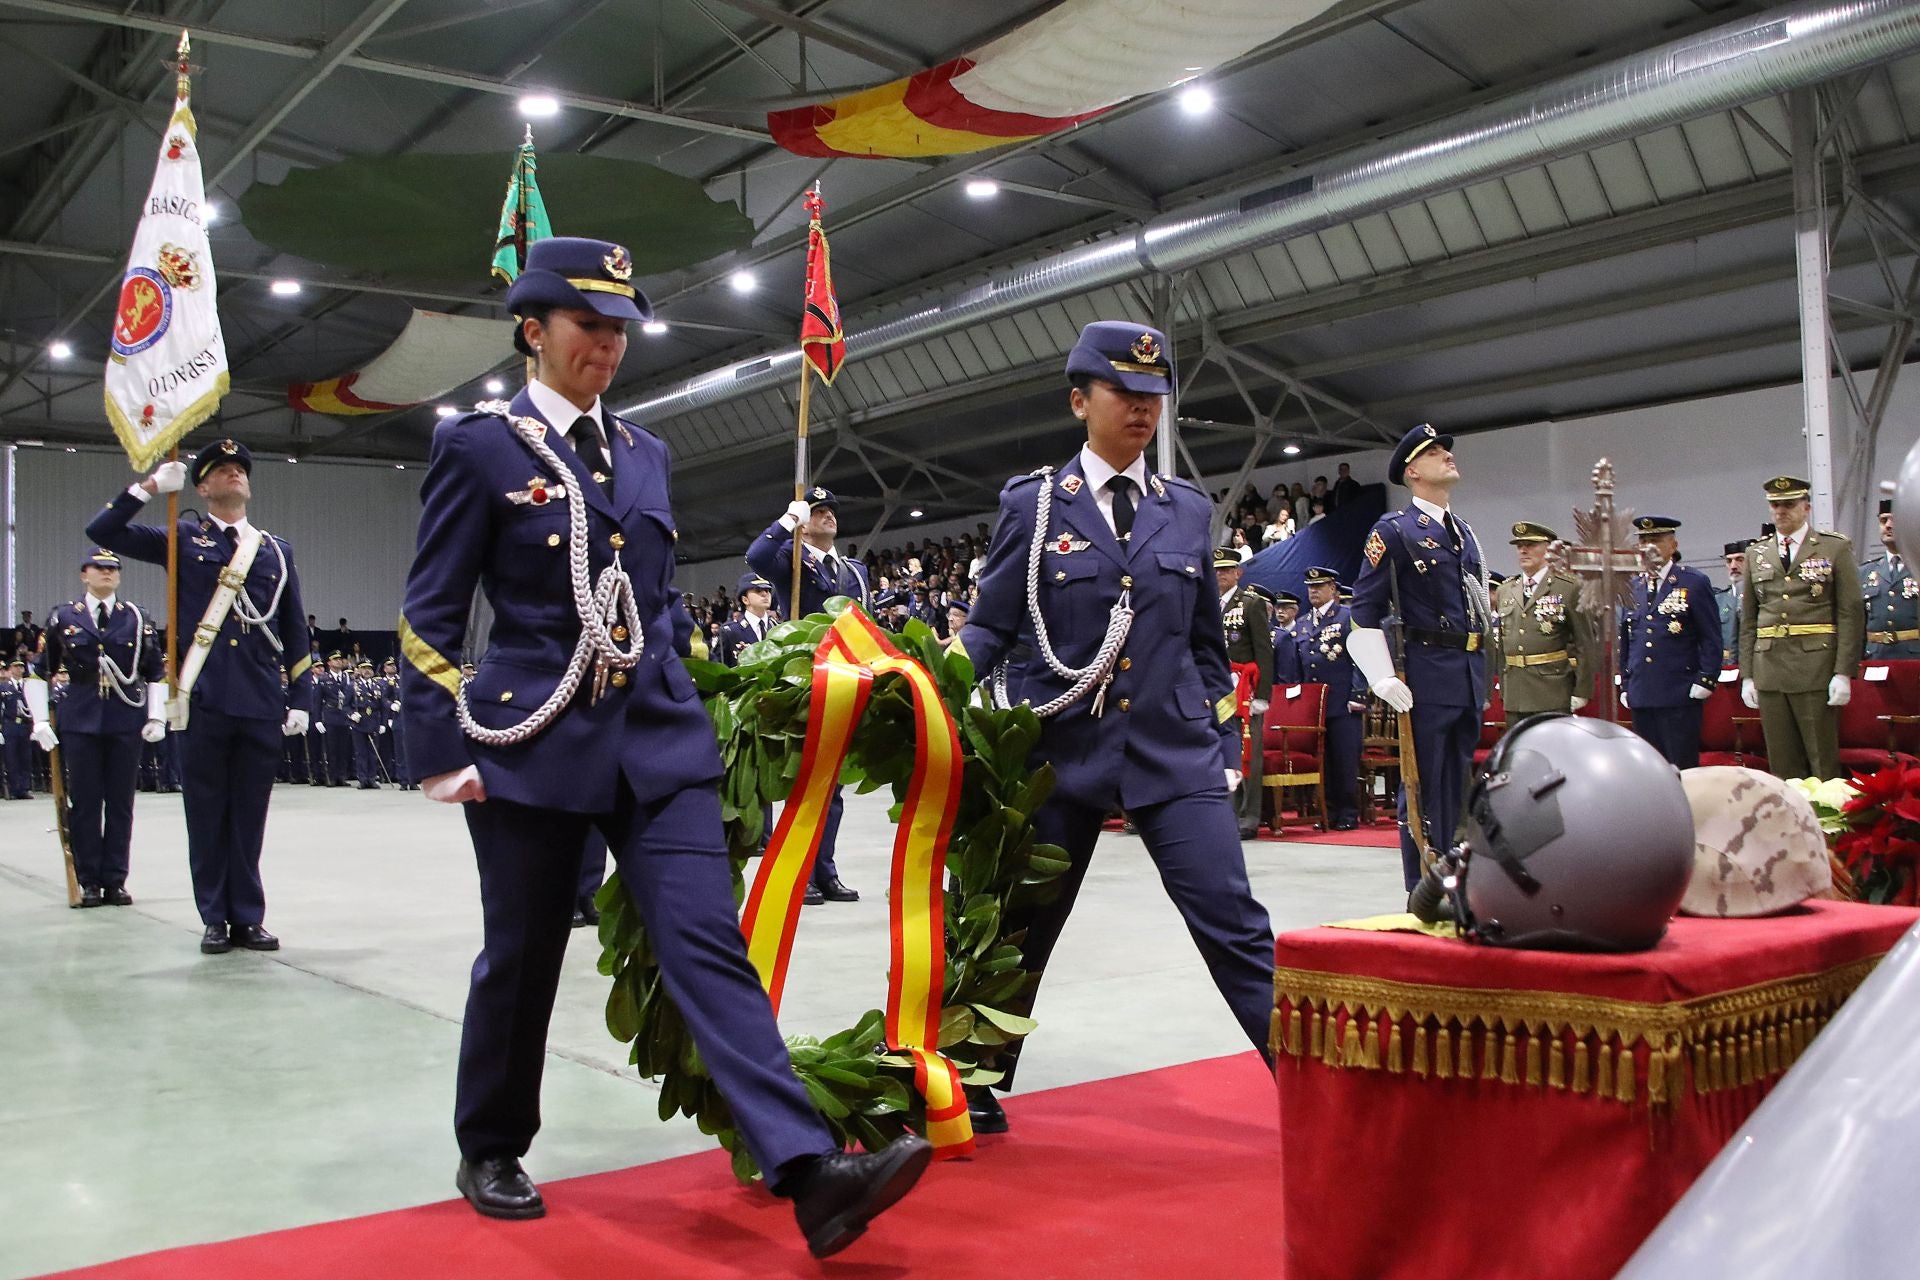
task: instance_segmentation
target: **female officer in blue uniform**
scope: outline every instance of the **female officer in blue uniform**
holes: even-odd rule
[[[911,1186],[931,1156],[926,1142],[911,1135],[872,1155],[841,1154],[798,1080],[737,925],[716,786],[721,770],[714,734],[681,659],[693,628],[673,582],[675,525],[669,499],[667,448],[652,434],[607,412],[600,399],[624,357],[627,322],[650,316],[624,247],[581,238],[549,238],[535,244],[506,304],[521,321],[514,345],[536,361],[537,378],[509,404],[493,401],[436,429],[398,639],[407,662],[403,705],[412,764],[429,799],[462,804],[477,858],[484,919],[484,946],[474,965],[460,1052],[455,1124],[462,1159],[455,1182],[477,1212],[498,1218],[540,1217],[545,1205],[519,1164],[539,1126],[539,1093],[547,1029],[574,906],[580,855],[590,828],[601,832],[643,917],[665,981],[770,1188],[795,1200],[796,1216],[816,1256],[838,1251]],[[474,587],[483,586],[496,616],[478,673],[463,684],[456,664]]]
[[[143,742],[158,742],[164,735],[164,658],[151,621],[138,608],[117,598],[121,569],[119,557],[102,547],[84,557],[80,571],[87,593],[81,599],[58,606],[49,617],[44,644],[27,687],[35,743],[48,753],[63,745],[70,809],[69,819],[75,874],[83,892],[78,906],[131,905],[133,897],[126,891],[136,778]],[[51,719],[49,679],[64,667],[78,683],[57,707],[58,730]]]
[[[1136,826],[1219,989],[1252,1043],[1265,1053],[1271,1004],[1273,937],[1267,913],[1251,895],[1230,791],[1238,784],[1241,749],[1218,595],[1210,571],[1210,502],[1182,478],[1148,474],[1142,451],[1153,437],[1174,375],[1165,337],[1156,330],[1124,322],[1095,322],[1084,329],[1067,362],[1072,411],[1087,425],[1087,445],[1064,467],[1009,480],[961,646],[982,674],[992,673],[1018,643],[1029,645],[1033,655],[1004,675],[1008,701],[1031,703],[1046,723],[1033,757],[1054,767],[1056,789],[1034,818],[1037,838],[1065,849],[1071,864],[1054,901],[1024,910],[1026,968],[1042,973],[1086,873],[1104,817],[1122,807]],[[968,1088],[975,1131],[1004,1131],[1007,1119],[986,1089]],[[1016,1012],[1032,1009],[1031,987]],[[1000,1090],[1012,1084],[1012,1060]]]

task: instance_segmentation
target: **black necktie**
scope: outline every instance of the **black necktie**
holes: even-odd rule
[[[612,497],[611,468],[601,442],[598,425],[591,416],[583,415],[575,423],[569,438],[576,452],[607,496]]]
[[[1112,495],[1112,510],[1114,531],[1118,540],[1123,543],[1129,541],[1134,521],[1135,507],[1131,497],[1132,483],[1125,475],[1116,475],[1107,482],[1107,487]]]
[[[96,601],[96,620],[98,629],[103,633],[106,631],[108,623],[107,607],[103,601]]]
[[[237,526],[230,525],[223,528],[223,533],[229,549],[229,559],[237,552],[238,538]]]
[[[1462,550],[1462,540],[1457,526],[1449,510],[1443,517],[1443,522],[1450,538],[1453,550],[1457,553]]]

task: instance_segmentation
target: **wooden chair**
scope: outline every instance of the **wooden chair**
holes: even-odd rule
[[[1473,765],[1476,771],[1482,766],[1505,731],[1505,712],[1502,692],[1496,688],[1492,693],[1483,714],[1481,734],[1473,755]]]
[[[1284,810],[1285,792],[1290,788],[1312,788],[1315,828],[1324,830],[1327,825],[1324,776],[1325,762],[1325,684],[1307,683],[1274,688],[1265,720],[1262,780],[1272,803],[1274,827],[1277,831]]]
[[[1360,821],[1364,827],[1376,821],[1375,779],[1384,779],[1383,793],[1388,803],[1393,803],[1399,787],[1400,769],[1400,752],[1397,715],[1384,703],[1369,695],[1366,704],[1359,775]]]
[[[1703,706],[1699,764],[1703,766],[1736,766],[1765,770],[1764,741],[1760,734],[1758,720],[1747,712],[1739,697],[1738,680],[1718,683]]]
[[[1913,763],[1920,752],[1920,705],[1915,701],[1920,682],[1920,660],[1868,660],[1853,683],[1851,699],[1839,716],[1840,764],[1850,772],[1869,773],[1894,763]]]

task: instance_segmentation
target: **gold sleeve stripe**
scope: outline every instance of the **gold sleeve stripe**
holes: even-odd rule
[[[1233,718],[1237,714],[1238,706],[1237,695],[1233,693],[1225,695],[1215,703],[1214,708],[1218,722],[1224,723]]]
[[[310,653],[301,658],[289,671],[288,679],[290,684],[298,681],[312,666],[312,657]]]
[[[398,638],[403,655],[418,671],[443,688],[451,695],[457,697],[461,683],[458,669],[446,658],[426,642],[415,632],[403,614],[398,622]]]

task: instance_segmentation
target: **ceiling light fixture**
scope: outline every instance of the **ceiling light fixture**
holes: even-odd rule
[[[1282,452],[1288,456],[1298,455],[1301,451],[1301,447],[1296,443],[1289,442],[1283,448]]]
[[[663,320],[654,319],[643,322],[641,327],[643,333],[654,336],[665,334],[668,330],[668,325]]]
[[[1193,117],[1203,116],[1213,110],[1214,100],[1212,92],[1203,85],[1191,85],[1181,91],[1178,97],[1179,106],[1186,115]]]
[[[965,194],[970,198],[977,200],[989,199],[998,194],[1000,187],[995,180],[981,178],[967,180],[964,186]]]
[[[291,279],[279,279],[273,281],[270,286],[271,293],[280,296],[291,296],[299,294],[302,290],[301,282]]]
[[[455,415],[459,411],[456,407],[452,405],[443,404],[436,407],[436,415],[443,418]]]
[[[757,277],[749,270],[742,269],[734,271],[729,278],[729,284],[735,293],[743,295],[752,293],[757,287]]]
[[[924,511],[919,508],[912,508],[909,513],[910,518],[919,519],[924,516]]]
[[[73,349],[70,343],[64,340],[56,340],[48,346],[48,355],[55,360],[65,360],[71,358],[73,354]]]
[[[523,117],[531,119],[554,117],[560,112],[561,105],[556,96],[545,94],[532,94],[521,97],[518,102],[518,108]]]
[[[503,393],[505,388],[504,382],[498,378],[492,378],[487,380],[484,385],[486,391],[490,394],[497,395]]]

